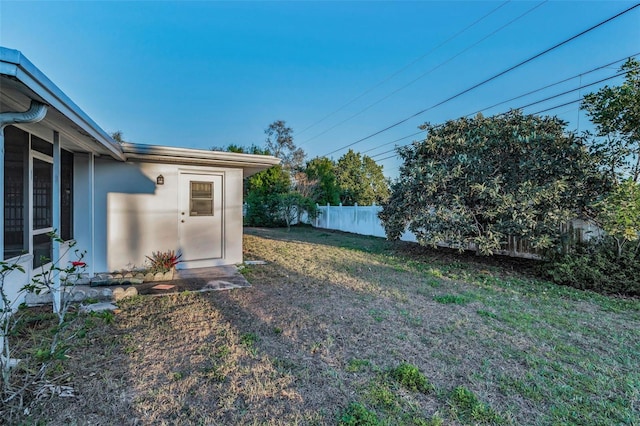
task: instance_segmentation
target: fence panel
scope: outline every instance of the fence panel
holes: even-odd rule
[[[377,214],[383,209],[381,206],[333,206],[318,206],[319,214],[313,225],[318,228],[330,229],[370,236],[385,237],[385,231]],[[529,258],[540,258],[541,253],[532,247],[528,241],[513,236],[508,238],[508,242],[498,253],[514,257]],[[602,230],[592,223],[581,220],[574,220],[568,225],[563,226],[563,232],[572,228],[574,242],[584,242],[594,237],[602,235]],[[414,234],[407,231],[400,237],[402,241],[417,242]],[[474,251],[474,247],[470,245],[469,249]],[[439,246],[448,247],[444,243]]]

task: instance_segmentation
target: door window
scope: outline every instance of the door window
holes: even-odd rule
[[[213,216],[213,182],[206,182],[190,181],[190,216]]]

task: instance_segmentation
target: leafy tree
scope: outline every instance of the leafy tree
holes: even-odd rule
[[[119,130],[112,132],[110,135],[112,139],[118,143],[123,143],[128,142],[123,139],[123,132],[120,130]]]
[[[262,148],[254,144],[249,146],[245,146],[234,144],[230,144],[225,147],[221,147],[215,146],[210,148],[210,150],[215,151],[229,152],[238,153],[252,154],[257,155],[271,155],[268,149]]]
[[[640,240],[640,184],[636,183],[631,178],[617,185],[602,201],[595,205],[598,210],[597,221],[601,228],[615,241],[616,245],[617,258],[621,257],[623,252],[624,246],[628,243]],[[640,247],[639,243],[635,250],[637,254]]]
[[[617,183],[631,176],[634,182],[638,182],[640,175],[640,63],[634,59],[630,59],[619,69],[627,73],[623,85],[613,87],[605,86],[598,91],[585,96],[581,106],[595,125],[599,139],[594,141],[592,147],[594,152],[599,156],[611,178]]]
[[[382,166],[377,165],[374,160],[367,156],[362,156],[351,149],[339,159],[335,168],[336,179],[340,190],[340,202],[344,205],[354,205],[356,202],[360,205],[370,205],[374,203],[382,203],[389,197],[389,186],[382,172]]]
[[[327,157],[316,157],[307,163],[305,171],[309,180],[315,182],[313,194],[311,196],[316,203],[323,205],[327,204],[336,205],[340,202],[340,189],[336,178],[335,163]]]
[[[463,118],[440,125],[425,124],[421,128],[429,132],[426,140],[397,149],[404,162],[399,178],[393,186],[390,200],[384,206],[380,216],[389,238],[397,239],[406,228],[414,233],[420,243],[434,245],[442,241],[464,249],[471,243],[475,244],[478,253],[488,255],[505,246],[510,235],[529,240],[535,248],[546,249],[560,246],[564,236],[560,231],[560,226],[576,216],[595,196],[602,185],[602,179],[582,140],[573,134],[564,132],[566,123],[556,118],[524,115],[518,110],[503,115],[486,118],[480,115],[471,119]]]
[[[296,147],[292,136],[293,130],[289,127],[287,127],[285,121],[277,120],[270,124],[264,133],[267,135],[266,142],[266,149],[274,156],[280,158],[285,169],[292,170],[297,170],[301,168],[304,162],[305,154],[301,148]]]

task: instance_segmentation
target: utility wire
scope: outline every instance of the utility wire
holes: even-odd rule
[[[573,36],[546,49],[541,52],[510,67],[452,96],[429,107],[415,113],[399,121],[356,141],[325,154],[327,156],[334,153],[362,142],[398,126],[424,113],[451,101],[512,71],[572,41],[608,23],[640,6],[640,2],[621,12],[594,25]]]
[[[387,145],[412,137],[424,132],[425,131],[421,130],[419,131],[414,133],[410,135],[399,138],[392,141],[391,142],[387,142],[383,144],[369,149],[361,152],[361,154],[363,154],[374,150]]]
[[[566,82],[574,79],[594,72],[626,60],[629,58],[639,56],[640,52],[630,55],[626,56],[622,59],[597,67],[585,72],[576,75],[542,87],[509,99],[484,108],[473,113],[467,115],[467,116],[474,115],[483,111],[491,109],[504,104],[530,95]]]
[[[474,43],[468,46],[464,49],[423,73],[417,77],[395,90],[386,95],[374,102],[368,105],[354,114],[333,125],[327,129],[304,141],[303,144],[325,134],[348,121],[349,121],[401,91],[440,68],[452,61],[502,30],[525,16],[549,1],[550,0],[543,0],[543,1],[534,6],[493,31]]]
[[[509,99],[481,109],[463,116],[465,117],[474,116],[481,112],[485,111],[504,104],[533,94],[566,82],[576,78],[584,76],[624,61],[630,58],[637,57],[640,53],[640,52],[631,55],[627,55],[623,58],[597,67],[568,78],[558,81],[537,89],[528,92]],[[425,131],[420,131],[392,141],[381,144],[375,147],[361,152],[366,153],[416,135]],[[571,91],[579,90],[581,88],[589,86],[585,85]],[[385,151],[385,152],[373,155],[376,156],[389,152],[391,151]],[[610,79],[619,76],[620,74],[607,78]],[[531,104],[516,109],[521,109],[534,104]],[[591,84],[589,85],[597,84],[597,82]]]
[[[396,71],[349,101],[327,115],[298,132],[297,136],[314,127],[334,115],[363,97],[372,91],[398,75],[433,53],[482,21],[506,5],[511,2],[511,0],[507,0],[470,24],[427,52]]]
[[[580,90],[621,76],[626,74],[630,71],[640,70],[640,66],[632,69],[621,72],[612,76],[607,77],[594,82],[579,86],[573,89],[556,94],[516,108],[511,109],[520,110],[563,96]],[[533,115],[559,108],[574,103],[578,102],[583,99],[581,98],[576,101],[573,101],[540,111],[531,114]],[[370,156],[372,158],[386,154],[395,150],[396,148]],[[495,114],[494,117],[499,117],[508,113]],[[446,124],[441,124],[433,127],[442,127]],[[468,117],[476,114],[469,114],[463,117]],[[408,136],[401,139],[406,139]]]

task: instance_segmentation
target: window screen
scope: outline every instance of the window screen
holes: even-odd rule
[[[33,160],[33,228],[34,230],[52,227],[52,176],[53,168],[52,164],[35,158]]]
[[[4,259],[20,255],[26,251],[24,210],[25,206],[25,181],[25,175],[29,142],[29,134],[13,126],[8,126],[5,130],[4,186]]]
[[[61,150],[61,177],[60,200],[60,212],[61,216],[60,221],[60,237],[66,241],[73,239],[73,154],[70,152],[65,150]]]
[[[190,181],[190,216],[213,216],[213,182],[202,182]]]

